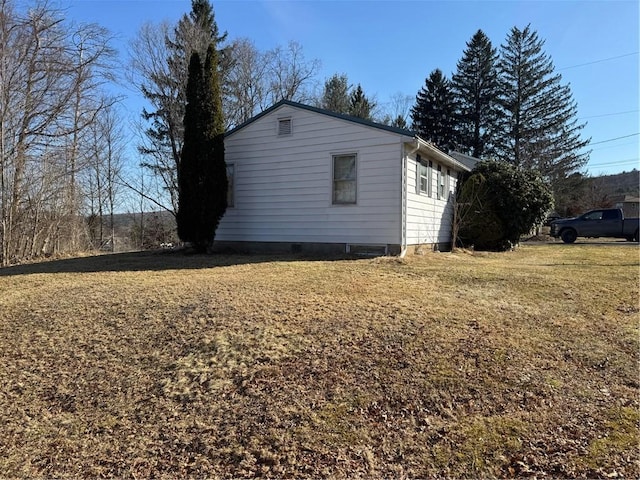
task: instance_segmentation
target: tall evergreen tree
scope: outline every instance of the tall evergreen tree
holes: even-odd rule
[[[332,77],[325,81],[322,98],[320,99],[319,106],[324,109],[337,113],[348,114],[350,105],[348,79],[345,74],[334,74]]]
[[[490,156],[494,153],[494,138],[498,130],[498,121],[499,115],[498,96],[499,88],[497,66],[498,56],[489,39],[482,30],[478,30],[469,41],[461,59],[457,64],[457,71],[452,77],[452,89],[456,97],[457,107],[457,119],[459,134],[459,143],[457,149],[469,155],[479,158]]]
[[[425,85],[418,93],[416,97],[416,103],[411,111],[412,127],[423,139],[430,141],[443,150],[447,151],[456,148],[457,138],[455,116],[455,100],[449,80],[443,74],[441,70],[435,69],[425,81]]]
[[[146,100],[152,105],[152,109],[143,110],[142,117],[150,124],[145,132],[147,140],[139,149],[144,157],[143,165],[160,178],[171,199],[171,209],[176,213],[178,197],[177,172],[179,166],[184,138],[185,93],[187,80],[188,62],[193,52],[198,52],[201,59],[205,57],[210,43],[217,45],[226,38],[226,33],[220,36],[215,19],[213,9],[209,0],[191,0],[192,9],[189,15],[184,14],[173,31],[168,31],[164,39],[164,46],[157,49],[158,58],[138,58],[135,63],[148,77],[140,88]],[[144,41],[151,41],[150,37]]]
[[[562,182],[572,173],[585,166],[590,154],[581,152],[591,139],[581,139],[580,132],[585,125],[577,122],[577,107],[568,85],[563,85],[561,75],[554,73],[553,61],[543,51],[544,43],[528,25],[524,30],[513,27],[500,51],[499,70],[501,82],[500,91],[502,134],[498,139],[498,157],[521,167],[537,169],[550,183],[553,190],[559,190]]]
[[[208,49],[203,72],[199,54],[195,52],[191,55],[186,93],[187,101],[184,120],[184,145],[182,151],[182,158],[178,168],[179,206],[177,214],[178,235],[182,241],[190,242],[198,252],[204,252],[212,245],[217,227],[227,208],[227,184],[226,167],[224,159],[224,125],[218,65],[218,54],[212,43]]]
[[[376,105],[366,97],[359,83],[356,88],[351,93],[349,100],[349,108],[348,113],[353,116],[367,120],[372,120],[372,111]]]

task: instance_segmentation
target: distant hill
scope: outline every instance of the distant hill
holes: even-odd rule
[[[606,195],[609,198],[623,195],[640,196],[640,173],[636,168],[633,171],[620,173],[618,174],[593,177],[593,187],[597,189],[602,195]]]

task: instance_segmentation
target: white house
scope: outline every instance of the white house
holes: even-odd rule
[[[225,140],[225,156],[230,184],[229,206],[216,232],[216,246],[231,246],[239,250],[369,252],[403,254],[414,247],[426,245],[441,248],[450,247],[453,213],[453,197],[459,173],[470,170],[468,166],[439,150],[410,131],[375,123],[288,101],[282,101],[227,133]]]

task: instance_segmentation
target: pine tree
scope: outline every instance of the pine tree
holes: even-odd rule
[[[208,49],[203,72],[199,54],[195,51],[191,56],[186,93],[187,104],[185,109],[184,126],[184,145],[182,151],[182,157],[178,170],[179,204],[177,215],[178,235],[182,241],[190,242],[198,252],[204,252],[212,245],[217,227],[227,208],[227,181],[224,157],[224,129],[217,52],[212,43]]]
[[[577,122],[577,105],[573,99],[569,86],[561,83],[561,75],[554,73],[553,61],[543,51],[544,41],[540,40],[536,32],[528,26],[523,30],[514,27],[501,47],[499,64],[501,117],[503,122],[498,143],[498,157],[521,167],[536,169],[549,181],[554,191],[559,190],[562,182],[572,173],[585,166],[590,154],[580,152],[591,141],[581,139],[580,132],[585,125]]]
[[[405,119],[402,115],[398,115],[394,120],[390,122],[390,125],[397,128],[406,129],[408,128],[407,122]]]
[[[325,81],[325,83],[322,97],[319,103],[321,108],[337,113],[348,114],[350,105],[348,80],[346,75],[334,74],[332,77]]]
[[[349,107],[348,111],[349,115],[368,120],[372,120],[372,111],[375,107],[375,103],[371,102],[364,93],[360,84],[358,84],[355,90],[353,90],[349,98]]]
[[[435,144],[439,148],[447,151],[456,148],[457,138],[455,116],[455,98],[452,92],[450,82],[443,74],[441,70],[435,69],[425,81],[425,85],[418,93],[416,97],[416,103],[411,111],[412,127],[422,138]]]
[[[457,64],[457,71],[452,78],[452,89],[456,97],[457,107],[457,119],[459,134],[459,144],[456,148],[461,152],[479,158],[490,156],[494,153],[493,141],[498,129],[499,108],[498,103],[498,81],[497,62],[498,56],[489,39],[482,30],[478,30],[467,44],[467,48],[464,52],[462,58]]]

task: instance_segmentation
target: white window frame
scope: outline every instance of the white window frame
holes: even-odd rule
[[[431,198],[433,194],[432,184],[433,184],[432,174],[433,168],[433,162],[430,160],[422,159],[420,155],[417,155],[416,160],[416,194],[424,194]],[[423,183],[426,188],[423,188]]]
[[[429,172],[428,163],[425,159],[423,161],[419,154],[416,158],[417,166],[417,194],[428,194],[429,178]]]
[[[347,152],[343,153],[335,153],[331,155],[331,204],[335,206],[353,205],[357,205],[358,189],[357,181],[358,177],[358,156],[356,152]],[[335,162],[338,157],[353,157],[355,165],[355,179],[335,179]],[[350,181],[354,183],[355,189],[355,197],[353,202],[336,201],[336,183],[341,181]]]
[[[442,166],[438,164],[437,169],[437,199],[444,199],[445,197],[445,181],[444,176],[442,170]]]

